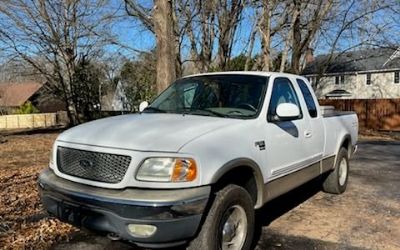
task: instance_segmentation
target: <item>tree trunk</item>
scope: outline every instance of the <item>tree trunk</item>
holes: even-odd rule
[[[247,71],[248,71],[250,67],[250,63],[252,59],[252,55],[254,47],[255,39],[256,37],[259,20],[257,19],[256,19],[251,32],[249,45],[246,58],[244,70]]]
[[[160,93],[167,88],[170,83],[175,80],[176,76],[176,59],[175,52],[176,50],[174,32],[174,28],[172,16],[173,13],[172,2],[171,0],[155,0],[154,5],[154,29],[156,37],[156,54],[157,58],[156,69],[156,84],[157,92]]]
[[[282,52],[281,64],[280,67],[279,72],[284,72],[288,55],[290,43],[292,39],[293,33],[293,29],[295,21],[296,21],[299,14],[298,9],[294,7],[292,15],[292,19],[290,23],[289,30],[289,31],[285,39],[285,44],[284,48]]]
[[[271,1],[269,0],[263,0],[263,20],[261,26],[261,36],[262,42],[261,40],[262,50],[262,59],[263,65],[262,70],[265,71],[270,71],[270,66],[269,68],[271,58],[270,57],[270,45],[271,39],[270,35],[271,27]]]
[[[292,52],[291,65],[291,69],[292,73],[298,74],[300,71],[300,61],[302,52],[301,45],[302,42],[301,31],[300,15],[297,15],[294,20],[293,24],[292,35]],[[301,3],[297,2],[294,11],[298,11],[299,14],[301,10],[300,7]]]

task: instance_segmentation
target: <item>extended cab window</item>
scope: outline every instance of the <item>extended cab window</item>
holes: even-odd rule
[[[282,78],[276,78],[274,81],[270,102],[268,110],[268,121],[275,121],[277,117],[276,110],[279,104],[286,103],[291,103],[297,105],[301,114],[301,106],[300,108],[298,97],[289,79],[280,77]],[[299,115],[301,116],[295,119],[301,119],[303,115]]]
[[[303,80],[299,79],[297,79],[297,82],[299,86],[303,96],[309,113],[312,118],[318,117],[317,116],[317,108],[312,95],[307,85]]]

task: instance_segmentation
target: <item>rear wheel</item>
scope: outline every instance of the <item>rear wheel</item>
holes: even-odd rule
[[[198,237],[191,242],[188,249],[206,249],[215,250],[219,249],[224,250],[231,250],[250,249],[252,241],[254,229],[254,204],[248,192],[240,186],[230,184],[218,192],[201,229]]]
[[[343,193],[346,189],[348,180],[349,168],[349,164],[348,153],[346,149],[345,148],[341,148],[338,154],[334,170],[330,173],[323,183],[323,190],[328,193],[339,194]]]

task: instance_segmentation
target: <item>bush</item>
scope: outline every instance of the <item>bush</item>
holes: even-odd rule
[[[40,112],[29,100],[22,105],[14,112],[17,114],[27,114],[38,113]]]

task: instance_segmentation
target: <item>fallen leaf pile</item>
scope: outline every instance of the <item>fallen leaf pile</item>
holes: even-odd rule
[[[57,135],[55,134],[37,134],[33,135],[19,135],[7,136],[7,142],[0,144],[0,249],[39,249],[48,248],[57,241],[63,240],[67,240],[70,234],[77,230],[72,227],[53,218],[49,218],[43,209],[38,195],[37,186],[37,178],[40,172],[47,167],[50,148]]]

